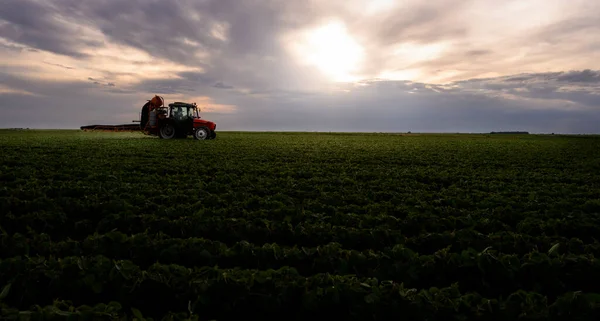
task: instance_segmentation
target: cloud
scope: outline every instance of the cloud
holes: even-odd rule
[[[556,80],[560,82],[574,82],[595,83],[600,84],[600,72],[587,69],[583,71],[574,71],[568,72],[556,73]]]
[[[492,51],[488,50],[478,50],[474,49],[476,50],[469,50],[465,52],[465,55],[471,57],[476,56],[480,56],[487,55],[492,53]]]
[[[58,67],[71,70],[76,68],[67,66],[60,64],[52,63],[48,62],[44,62],[45,64]]]
[[[525,130],[533,132],[558,132],[581,133],[598,131],[600,98],[594,82],[568,82],[565,74],[576,80],[589,79],[590,70],[548,74],[533,74],[470,80],[441,85],[407,81],[369,80],[354,84],[341,84],[327,92],[272,90],[229,93],[208,83],[202,89],[192,93],[181,91],[162,94],[167,102],[180,101],[196,102],[202,109],[203,117],[217,122],[222,130],[302,130],[335,131],[380,131],[487,132],[495,130]],[[93,85],[102,80],[91,77],[87,82],[65,83],[33,81],[10,77],[0,79],[10,88],[16,88],[39,95],[23,101],[23,95],[5,91],[0,93],[4,104],[25,103],[29,106],[45,106],[37,110],[36,119],[43,119],[47,127],[64,127],[73,128],[92,123],[123,123],[137,118],[140,108],[153,94],[126,87],[123,92],[111,91],[118,88]],[[0,126],[8,126],[17,120],[26,123],[27,114],[14,114],[4,119]],[[587,91],[567,92],[560,90],[568,84]],[[53,116],[58,112],[64,116],[60,117]],[[185,87],[185,82],[177,85]],[[26,127],[36,127],[30,123]]]
[[[123,118],[136,117],[142,103],[154,94],[186,101],[197,100],[208,107],[203,112],[224,125],[220,129],[401,130],[476,130],[488,131],[506,128],[546,131],[600,131],[591,121],[596,120],[600,94],[598,76],[600,47],[596,40],[600,25],[595,15],[600,9],[600,2],[591,0],[554,1],[536,0],[477,1],[445,0],[428,3],[422,1],[322,0],[283,1],[268,0],[94,1],[65,0],[5,0],[0,15],[0,49],[1,111],[24,97],[31,106],[51,106],[65,114],[58,118],[48,109],[36,110],[48,126],[77,127],[88,121],[117,122]],[[332,23],[338,22],[338,31],[320,36],[320,44],[303,43],[308,54],[322,53],[313,58],[319,63],[307,64],[306,57],[293,50],[301,43],[300,36]],[[356,77],[357,83],[335,83],[326,73],[333,69]],[[9,111],[12,115],[1,122],[34,121],[30,112]],[[333,52],[343,31],[350,46],[346,52]],[[361,52],[361,59],[351,59],[353,48]],[[81,108],[83,100],[89,108]]]
[[[0,11],[0,34],[2,37],[21,44],[35,48],[49,51],[54,53],[77,57],[85,57],[86,55],[77,49],[83,44],[88,47],[99,46],[100,43],[90,38],[86,38],[84,34],[66,21],[60,18],[66,17],[60,14],[60,9],[55,6],[57,4],[50,1],[12,0],[3,1],[3,10]],[[69,36],[79,33],[77,38]]]
[[[232,86],[223,84],[222,82],[218,82],[212,86],[216,88],[227,89],[231,89],[235,87]]]
[[[92,82],[93,84],[102,86],[111,87],[115,87],[115,84],[111,82],[104,82],[98,79],[95,79],[91,77],[88,77],[88,80]]]
[[[543,100],[547,106],[552,106],[569,109],[574,108],[583,108],[595,110],[600,109],[600,70],[587,70],[544,73],[533,73],[514,75],[496,78],[478,79],[474,79],[455,82],[462,90],[482,92],[488,94],[500,94],[511,95],[524,100],[533,100],[531,99]]]
[[[36,94],[28,91],[16,88],[14,88],[1,84],[0,85],[0,97],[4,95],[15,95],[19,96],[23,95],[28,96],[36,96]]]

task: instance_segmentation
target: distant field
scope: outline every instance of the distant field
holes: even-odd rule
[[[0,309],[3,317],[45,312],[44,316],[94,315],[104,319],[123,317],[212,320],[297,320],[315,318],[334,320],[503,320],[600,320],[600,137],[582,136],[399,134],[348,134],[219,132],[215,141],[164,140],[135,133],[50,131],[0,131],[0,230]]]

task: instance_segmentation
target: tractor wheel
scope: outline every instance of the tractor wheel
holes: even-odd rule
[[[196,138],[198,140],[204,140],[209,139],[210,135],[210,132],[208,128],[203,126],[197,128],[194,133],[194,138]]]
[[[211,131],[211,134],[210,139],[216,139],[216,138],[217,135],[215,131]]]
[[[176,133],[175,129],[172,125],[167,123],[168,124],[166,124],[160,128],[159,132],[159,136],[164,139],[170,139],[174,138]]]

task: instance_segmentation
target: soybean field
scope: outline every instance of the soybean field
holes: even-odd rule
[[[198,141],[191,138],[166,140],[135,133],[86,132],[75,130],[0,131],[0,318],[40,320],[308,320],[600,320],[600,136],[551,135],[301,133],[219,132],[216,140]]]

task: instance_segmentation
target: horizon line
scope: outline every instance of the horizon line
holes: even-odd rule
[[[524,130],[510,130],[504,131],[500,130],[496,131],[477,132],[463,131],[442,131],[438,132],[434,131],[330,131],[316,130],[312,131],[306,130],[220,130],[221,133],[242,133],[246,132],[255,133],[312,133],[335,134],[450,134],[483,135],[558,135],[582,135],[593,136],[600,135],[600,133],[574,133],[552,132],[531,132]],[[20,130],[27,131],[86,131],[80,128],[35,128],[29,127],[25,128],[19,127],[0,127],[0,130],[12,130],[16,131]],[[88,131],[109,132],[142,132],[140,131],[120,131],[98,130],[91,129]]]

